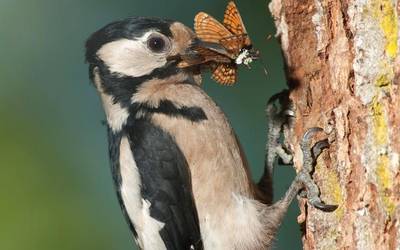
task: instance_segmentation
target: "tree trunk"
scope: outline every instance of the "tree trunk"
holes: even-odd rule
[[[319,157],[313,177],[320,189],[322,199],[325,203],[340,205],[335,212],[327,213],[308,206],[305,199],[300,200],[301,215],[297,218],[302,225],[304,249],[400,249],[400,88],[400,57],[398,51],[400,1],[390,0],[272,0],[269,6],[275,21],[285,61],[290,97],[296,107],[296,117],[294,127],[290,132],[289,143],[294,154],[294,162],[297,170],[301,168],[302,156],[299,145],[300,139],[307,128],[318,126],[324,128],[332,145]]]

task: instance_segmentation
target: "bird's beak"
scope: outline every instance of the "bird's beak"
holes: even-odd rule
[[[172,60],[178,61],[178,68],[185,68],[195,66],[200,66],[208,63],[212,61],[217,62],[224,62],[228,63],[231,62],[232,58],[228,51],[221,45],[217,43],[205,42],[197,38],[192,41],[190,46],[182,53],[168,58],[169,61]]]

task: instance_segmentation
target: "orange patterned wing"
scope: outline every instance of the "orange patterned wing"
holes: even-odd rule
[[[236,82],[237,74],[236,76],[237,70],[237,69],[235,65],[229,64],[218,64],[213,71],[212,76],[213,79],[219,83],[223,85],[231,85],[235,83]]]
[[[220,43],[221,39],[232,36],[232,33],[223,25],[215,19],[209,15],[203,12],[201,12],[196,15],[194,24],[194,28],[197,35],[200,39],[206,42],[219,43]]]
[[[237,57],[243,47],[245,47],[245,44],[247,37],[248,39],[247,35],[236,35],[228,37],[222,39],[220,42],[222,46],[223,46],[233,54]]]
[[[223,24],[229,31],[235,35],[239,35],[246,34],[247,32],[244,25],[240,14],[234,2],[232,1],[228,3],[228,4],[225,11]]]
[[[224,18],[223,25],[233,34],[239,36],[243,36],[244,38],[243,43],[243,47],[252,45],[251,44],[251,42],[247,34],[247,32],[240,14],[234,2],[232,1],[228,3],[224,16]]]

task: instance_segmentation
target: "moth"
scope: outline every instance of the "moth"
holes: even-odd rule
[[[249,65],[253,60],[258,58],[259,52],[253,49],[252,43],[248,35],[240,14],[234,2],[232,1],[228,3],[225,11],[223,23],[221,23],[207,13],[201,12],[196,15],[194,21],[194,25],[195,33],[202,43],[209,43],[208,49],[204,49],[204,46],[199,46],[195,48],[202,57],[204,62],[208,62],[212,72],[212,78],[219,83],[225,85],[231,85],[235,83],[237,79],[237,66],[241,64],[249,67]],[[214,49],[209,44],[215,44]]]

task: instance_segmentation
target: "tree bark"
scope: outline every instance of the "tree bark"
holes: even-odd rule
[[[285,62],[290,97],[296,107],[296,117],[294,127],[289,133],[289,143],[294,156],[294,165],[297,170],[301,168],[302,158],[299,142],[306,129],[317,126],[324,128],[331,143],[330,148],[319,157],[313,177],[320,189],[322,200],[329,204],[339,204],[338,210],[331,213],[323,212],[307,205],[305,198],[300,200],[301,215],[297,218],[303,229],[303,244],[305,249],[400,249],[400,91],[399,86],[400,80],[399,31],[400,1],[395,0],[272,0],[269,4],[277,29],[277,36],[280,40]]]

